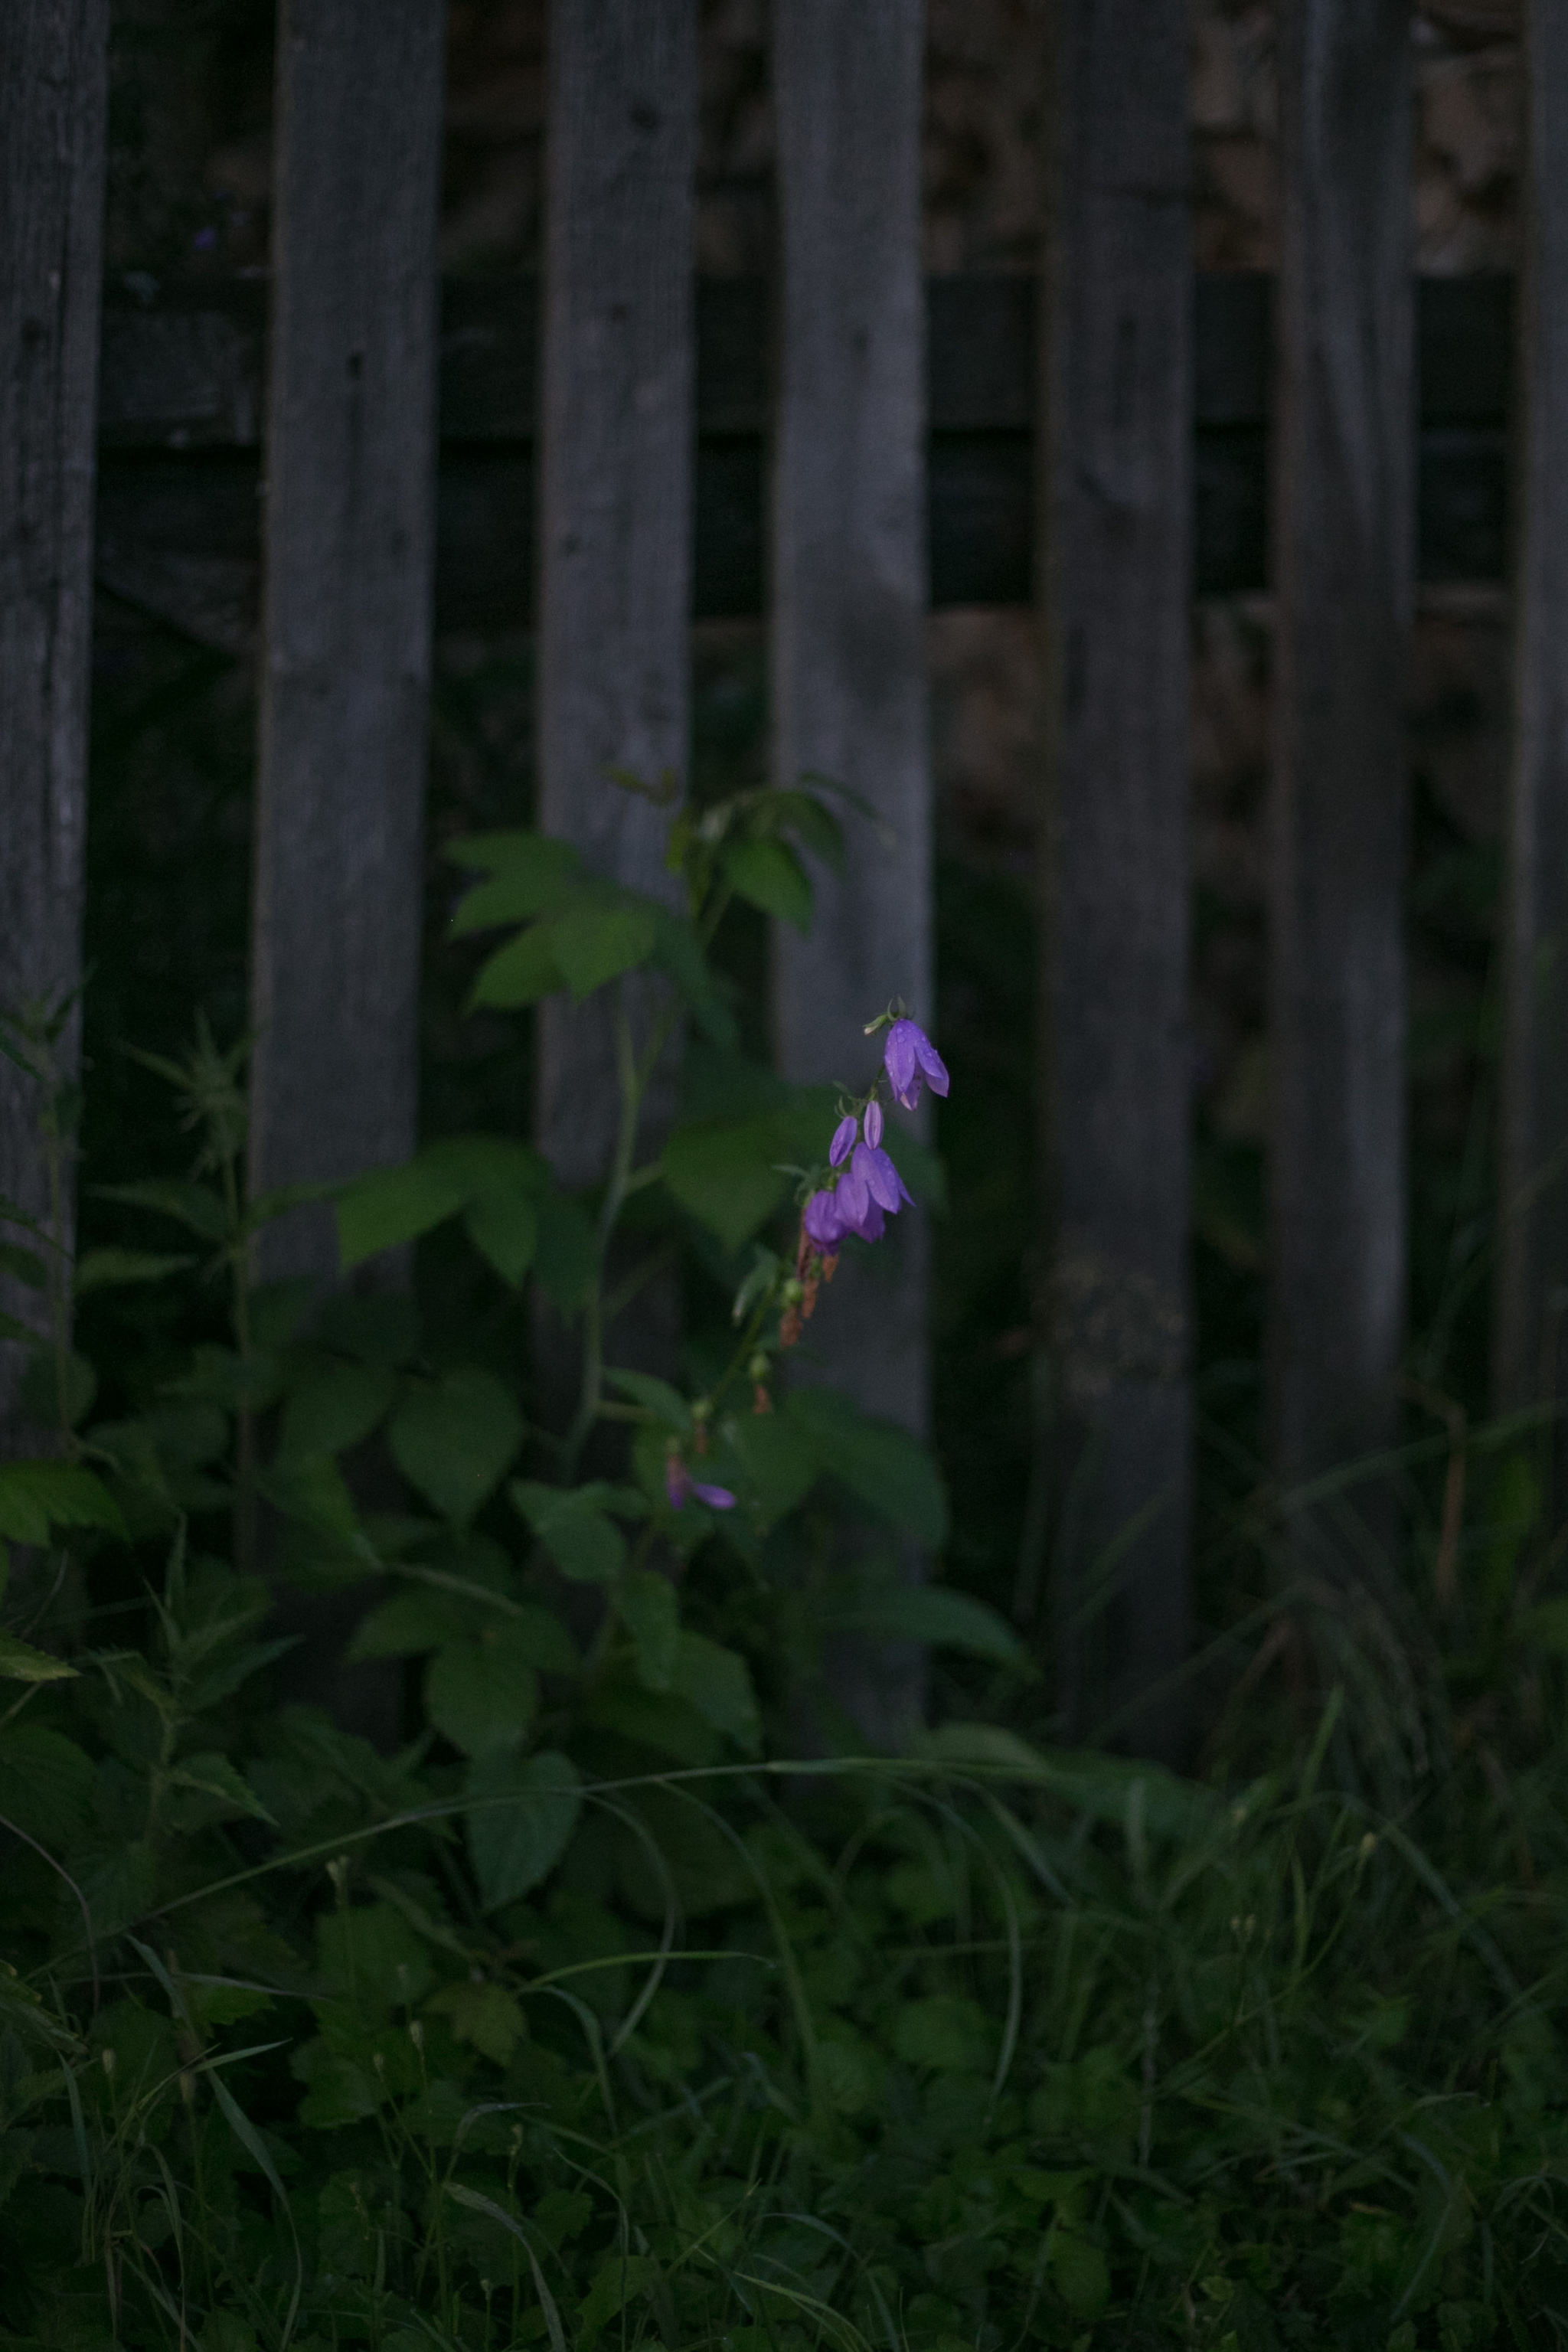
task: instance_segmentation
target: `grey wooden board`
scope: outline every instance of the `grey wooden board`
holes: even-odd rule
[[[648,802],[611,781],[618,768],[654,786],[667,771],[684,781],[689,759],[689,611],[695,393],[693,240],[698,92],[696,0],[597,0],[552,15],[548,120],[539,555],[539,816],[547,828],[574,842],[598,873],[669,898],[678,887],[663,867],[667,819]],[[613,1154],[620,1108],[611,1015],[603,995],[579,1009],[552,999],[539,1014],[537,1137],[564,1181],[581,1184],[605,1176]],[[633,1011],[644,1038],[653,1005],[639,1000]]]
[[[1184,0],[1062,0],[1053,14],[1047,292],[1041,320],[1041,607],[1045,667],[1045,822],[1041,827],[1041,1105],[1057,1518],[1053,1588],[1058,1703],[1068,1737],[1107,1736],[1176,1767],[1186,1760],[1188,1709],[1182,1682],[1191,1633],[1188,964],[1188,625],[1192,372]]]
[[[14,1013],[31,1000],[64,1001],[80,982],[99,307],[105,151],[108,0],[12,0],[0,13],[0,1004]],[[0,1192],[46,1221],[50,1213],[48,1171],[37,1131],[39,1087],[0,1059]],[[17,1347],[0,1346],[0,1447],[19,1438],[13,1410],[26,1357]],[[6,1279],[0,1286],[0,1307],[38,1328],[43,1320],[38,1293]],[[59,1078],[73,1083],[79,1055],[79,1018],[71,1018],[58,1044]],[[73,1234],[74,1171],[68,1168],[59,1221],[66,1247]]]
[[[445,21],[445,0],[283,0],[279,30],[258,778],[252,958],[253,1066],[250,1173],[255,1188],[331,1179],[405,1157],[415,1143],[422,835],[433,562],[437,285],[436,246]],[[268,1275],[334,1276],[337,1246],[328,1210],[302,1210],[265,1235],[261,1261]]]
[[[791,1079],[866,1086],[878,1055],[863,1025],[897,996],[933,1028],[931,805],[924,635],[928,570],[925,495],[925,308],[921,273],[920,151],[923,5],[914,0],[778,0],[772,26],[780,235],[771,522],[770,643],[773,776],[783,784],[815,772],[851,788],[871,805],[876,822],[847,814],[846,877],[817,873],[816,919],[808,939],[774,925],[773,1016],[778,1066]],[[923,1432],[929,1416],[929,1237],[922,1211],[906,1207],[874,1250],[854,1250],[818,1309],[799,1369],[845,1388],[864,1410]],[[918,1701],[920,1661],[891,1648],[841,1661],[840,1696],[865,1735],[880,1746],[907,1735]]]
[[[1415,400],[1411,372],[1409,22],[1405,0],[1284,0],[1279,36],[1281,256],[1278,316],[1279,394],[1274,428],[1276,608],[1271,905],[1270,1391],[1275,1467],[1286,1486],[1388,1444],[1396,1433],[1405,1285],[1404,889],[1406,866],[1405,705],[1415,551],[1412,541]],[[1375,1538],[1354,1558],[1364,1568],[1394,1534],[1384,1486],[1355,1497],[1354,1514]]]
[[[1568,609],[1568,179],[1562,165],[1568,128],[1568,16],[1551,0],[1532,0],[1527,10],[1527,137],[1521,195],[1525,258],[1521,310],[1514,739],[1510,799],[1504,971],[1504,1039],[1499,1207],[1501,1233],[1494,1328],[1496,1403],[1500,1410],[1562,1396],[1568,1276],[1568,678],[1562,656],[1563,616]],[[1556,1517],[1563,1514],[1563,1443],[1557,1443]]]

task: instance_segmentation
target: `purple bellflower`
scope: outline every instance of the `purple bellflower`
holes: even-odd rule
[[[929,1082],[932,1093],[946,1097],[951,1082],[944,1064],[925,1032],[912,1020],[906,1017],[896,1020],[889,1029],[884,1052],[885,1067],[895,1099],[907,1110],[917,1109],[923,1082]]]
[[[686,1464],[677,1453],[667,1456],[666,1485],[668,1500],[675,1509],[681,1509],[691,1496],[711,1508],[723,1511],[735,1507],[736,1497],[731,1491],[719,1486],[701,1483],[693,1479]]]
[[[832,1166],[841,1168],[856,1146],[859,1131],[858,1123],[855,1116],[849,1115],[842,1119],[836,1130],[830,1146],[829,1160]]]

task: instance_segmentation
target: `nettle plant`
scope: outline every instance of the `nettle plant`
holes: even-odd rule
[[[412,1757],[423,1793],[463,1811],[468,1867],[482,1913],[514,1903],[555,1866],[580,1818],[582,1784],[596,1770],[731,1765],[763,1752],[769,1716],[786,1727],[839,1629],[928,1639],[1016,1664],[1018,1645],[992,1612],[938,1585],[911,1591],[897,1571],[910,1544],[941,1548],[946,1501],[931,1458],[903,1431],[863,1418],[841,1393],[782,1377],[847,1244],[873,1244],[914,1195],[936,1193],[936,1165],[889,1114],[949,1084],[936,1048],[900,1004],[867,1024],[881,1063],[859,1094],[790,1087],[740,1052],[732,995],[709,952],[731,898],[806,925],[812,892],[802,854],[840,856],[839,825],[820,793],[763,790],[670,817],[668,856],[683,909],[589,874],[570,845],[528,831],[460,840],[450,854],[471,881],[455,910],[455,932],[510,931],[478,971],[475,1005],[523,1010],[555,993],[602,1001],[616,1050],[620,1113],[609,1171],[587,1194],[564,1192],[538,1151],[501,1136],[451,1137],[331,1192],[346,1283],[322,1306],[307,1283],[256,1284],[257,1234],[328,1188],[245,1197],[243,1045],[221,1050],[204,1026],[184,1061],[140,1057],[168,1080],[196,1149],[189,1175],[97,1186],[98,1196],[183,1229],[178,1250],[95,1249],[70,1265],[37,1227],[7,1247],[10,1267],[47,1292],[51,1310],[28,1396],[56,1432],[49,1457],[0,1466],[0,1536],[60,1562],[129,1548],[149,1578],[172,1557],[150,1659],[108,1651],[75,1662],[94,1682],[98,1730],[163,1791],[132,1844],[117,1843],[106,1919],[135,1919],[164,1880],[164,1841],[203,1819],[269,1816],[212,1727],[211,1709],[283,1646],[264,1637],[270,1578],[321,1591],[379,1580],[349,1658],[413,1662],[423,1706]],[[531,1283],[553,1308],[581,1377],[562,1426],[550,1427],[505,1367],[429,1353],[410,1291],[354,1286],[377,1259],[451,1224],[521,1310]],[[95,1374],[71,1345],[75,1299],[115,1285],[184,1284],[227,1297],[227,1338],[120,1379],[138,1409],[94,1421]],[[686,1385],[609,1360],[617,1310],[675,1246],[731,1300],[723,1346],[698,1336]],[[32,1699],[69,1668],[21,1617],[0,1652],[0,1673],[31,1684],[0,1768],[81,1774],[48,1744],[65,1734]],[[675,1124],[648,1139],[648,1095],[681,1041]],[[51,1585],[32,1574],[28,1607],[46,1612]],[[51,1109],[57,1155],[69,1150],[68,1125]]]

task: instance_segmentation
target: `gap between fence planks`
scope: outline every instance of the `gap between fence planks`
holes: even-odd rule
[[[772,501],[771,677],[774,782],[788,787],[808,773],[827,777],[865,797],[874,819],[843,810],[849,856],[845,880],[817,872],[816,918],[809,938],[774,925],[773,1023],[779,1068],[792,1080],[864,1086],[877,1057],[863,1025],[898,995],[932,1028],[931,804],[924,649],[927,563],[924,465],[924,310],[921,260],[920,159],[923,5],[912,0],[778,0],[773,49],[780,234],[778,351]],[[878,1247],[848,1265],[809,1328],[800,1371],[846,1388],[861,1409],[923,1434],[929,1419],[929,1236],[924,1213],[906,1207]],[[872,1745],[897,1745],[917,1715],[923,1670],[912,1644],[846,1645],[827,1664],[835,1692]]]
[[[1519,347],[1515,514],[1516,542],[1514,737],[1510,779],[1503,978],[1503,1050],[1499,1180],[1500,1245],[1494,1326],[1494,1402],[1500,1411],[1562,1401],[1564,1384],[1563,1340],[1568,1303],[1568,684],[1562,643],[1562,616],[1568,608],[1568,182],[1561,164],[1568,127],[1568,17],[1554,0],[1529,0],[1525,12],[1527,121],[1521,189],[1523,257]],[[1568,1487],[1562,1428],[1552,1444],[1553,1527],[1562,1521]]]
[[[692,254],[697,128],[696,0],[600,0],[552,9],[550,34],[538,661],[539,823],[577,845],[589,866],[616,881],[668,899],[675,886],[663,866],[667,813],[612,781],[618,769],[647,786],[684,790],[689,759],[689,616],[695,398]],[[597,1182],[610,1165],[618,1108],[611,992],[575,1008],[552,998],[539,1013],[537,1134],[564,1183]],[[627,990],[639,1035],[645,1035],[655,999]],[[650,1105],[650,1132],[671,1109],[668,1079]]]
[[[95,447],[107,96],[108,0],[8,0],[0,12],[0,1008],[14,1015],[32,1003],[63,1003],[80,984]],[[48,1225],[68,1251],[74,1241],[74,1166],[65,1160],[58,1199],[52,1202],[47,1160],[37,1128],[43,1089],[0,1057],[0,1192]],[[0,1453],[28,1444],[17,1403],[26,1351],[0,1342]],[[38,1291],[0,1276],[0,1307],[35,1328],[45,1328],[45,1304]],[[73,1090],[79,1067],[79,1010],[68,1018],[55,1047],[55,1076]]]
[[[1052,15],[1047,253],[1042,323],[1041,520],[1047,804],[1042,830],[1042,1108],[1051,1409],[1040,1470],[1055,1497],[1052,1602],[1060,1715],[1068,1737],[1102,1736],[1174,1765],[1185,1759],[1188,1711],[1182,1676],[1190,1639],[1189,1094],[1187,1021],[1191,280],[1184,0],[1062,0]]]
[[[1405,695],[1414,564],[1409,11],[1405,0],[1282,0],[1279,17],[1280,211],[1275,466],[1275,708],[1270,1031],[1272,1053],[1270,1379],[1275,1468],[1285,1490],[1353,1456],[1374,1455],[1396,1437],[1405,1289],[1405,980],[1402,917],[1406,844]],[[1373,1478],[1325,1514],[1294,1512],[1288,1520],[1295,1564],[1373,1573],[1397,1538],[1390,1484]]]

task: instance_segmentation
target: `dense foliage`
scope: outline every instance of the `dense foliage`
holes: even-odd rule
[[[474,989],[492,1011],[571,996],[621,1068],[623,1121],[608,1184],[574,1198],[526,1146],[496,1135],[448,1139],[331,1198],[346,1268],[418,1243],[555,1353],[556,1379],[525,1381],[490,1308],[426,1322],[396,1284],[346,1288],[320,1311],[307,1285],[256,1280],[258,1236],[321,1200],[244,1198],[242,1047],[163,1064],[193,1148],[190,1172],[102,1187],[149,1237],[65,1255],[14,1221],[5,1262],[49,1301],[28,1391],[49,1444],[0,1470],[0,1532],[14,1549],[0,1654],[0,2326],[20,2345],[302,2347],[842,2347],[1339,2346],[1426,2352],[1568,2336],[1568,2070],[1563,2039],[1562,1613],[1521,1428],[1476,1440],[1470,1538],[1446,1552],[1448,1682],[1385,1608],[1337,1617],[1336,1690],[1267,1741],[1232,1732],[1213,1785],[1031,1742],[1031,1665],[1003,1620],[959,1591],[901,1581],[908,1546],[942,1547],[947,1498],[921,1449],[784,1370],[824,1253],[796,1248],[797,1208],[831,1184],[836,1097],[785,1087],[752,1058],[710,945],[731,898],[805,923],[808,856],[837,855],[835,818],[818,796],[753,791],[672,819],[670,905],[591,881],[563,845],[520,833],[463,842],[459,930],[504,929]],[[823,1677],[825,1650],[912,1636],[967,1661],[969,1706],[891,1761],[861,1753]],[[299,1697],[299,1653],[270,1622],[279,1583],[308,1626],[362,1595],[351,1666],[402,1707],[402,1737],[384,1753]],[[686,1268],[687,1380],[615,1367],[616,1335],[678,1261]],[[639,1164],[640,1112],[678,1023],[689,1030],[673,1126]],[[50,1018],[16,1037],[63,1166],[72,1109],[49,1082]],[[889,1114],[860,1129],[929,1198],[939,1173]],[[96,1326],[114,1345],[88,1361],[98,1305],[123,1297],[167,1307]]]

